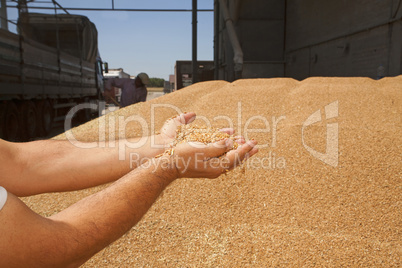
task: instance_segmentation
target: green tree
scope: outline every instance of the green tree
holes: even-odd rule
[[[164,84],[165,80],[161,78],[150,78],[150,83],[146,86],[151,87],[164,87]]]

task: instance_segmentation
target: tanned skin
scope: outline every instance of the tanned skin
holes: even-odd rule
[[[0,212],[0,267],[76,267],[84,263],[100,250],[119,238],[139,222],[165,188],[173,181],[180,178],[215,178],[238,165],[245,159],[257,153],[256,141],[246,142],[240,136],[238,142],[243,145],[235,150],[231,150],[234,142],[229,139],[203,146],[184,143],[176,147],[173,156],[151,157],[163,152],[163,148],[157,149],[146,146],[135,151],[145,157],[150,157],[149,162],[132,170],[127,161],[120,161],[114,148],[104,148],[82,149],[74,147],[63,141],[43,141],[21,144],[17,144],[0,141],[0,185],[8,190],[8,198],[4,207]],[[77,190],[113,181],[111,185],[101,191],[83,199],[64,210],[50,217],[42,217],[31,210],[16,196],[22,196],[46,192]],[[193,121],[196,114],[190,113],[181,115],[165,123],[160,135],[156,138],[160,144],[167,144],[173,140],[176,126]],[[48,156],[58,160],[50,165]],[[51,149],[58,146],[59,150]],[[226,156],[217,158],[223,154]],[[81,163],[83,158],[85,163]]]

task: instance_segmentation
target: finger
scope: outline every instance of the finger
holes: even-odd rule
[[[247,158],[251,157],[256,154],[259,150],[257,147],[258,146],[255,147],[249,152],[247,157],[249,157]]]
[[[179,125],[186,124],[190,123],[194,121],[196,117],[196,114],[194,112],[190,112],[188,113],[183,113],[179,115],[175,118],[175,120],[178,126]]]
[[[196,118],[196,113],[192,112],[188,112],[190,113],[185,113],[185,120],[186,124],[192,123]]]
[[[199,152],[203,153],[205,159],[208,159],[218,157],[224,154],[233,148],[233,141],[230,139],[226,139],[213,143],[209,144],[201,151]]]
[[[246,161],[248,159],[257,153],[259,150],[257,147],[254,147],[250,152],[246,154],[246,156],[243,160],[242,162]]]
[[[232,169],[236,167],[242,163],[244,161],[258,152],[258,150],[256,147],[257,142],[253,140],[247,142],[237,149],[228,152],[225,157],[222,158],[221,161],[226,162],[221,164],[227,164],[226,166],[228,170]]]
[[[236,150],[232,150],[228,152],[225,156],[218,158],[212,158],[208,160],[205,164],[209,167],[209,174],[208,178],[215,178],[228,171],[240,165],[248,156],[252,151],[254,155],[255,153],[253,151],[257,142],[253,141],[246,142],[242,147],[240,147]]]
[[[244,144],[246,142],[244,138],[240,136],[236,137],[235,138],[235,142],[239,144],[240,145]]]
[[[226,133],[230,135],[233,135],[235,131],[233,128],[223,128],[218,131],[225,133]]]

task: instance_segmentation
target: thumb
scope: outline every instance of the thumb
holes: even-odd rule
[[[182,124],[188,124],[194,121],[196,117],[196,114],[194,112],[191,112],[187,113],[183,113],[179,115],[175,118],[175,120],[179,125]]]

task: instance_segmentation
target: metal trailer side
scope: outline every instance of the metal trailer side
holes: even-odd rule
[[[10,140],[25,140],[38,136],[45,135],[50,131],[53,121],[63,121],[68,110],[76,104],[100,99],[103,86],[102,64],[97,49],[97,34],[95,26],[84,16],[72,15],[54,15],[30,13],[21,15],[19,19],[19,35],[0,29],[0,137]],[[89,118],[90,113],[84,113],[80,116]]]

